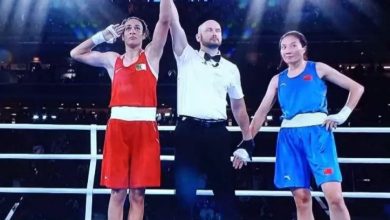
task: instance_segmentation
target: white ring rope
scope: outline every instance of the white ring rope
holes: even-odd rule
[[[73,160],[89,160],[93,159],[102,160],[102,154],[91,155],[89,154],[0,154],[0,159],[50,159]],[[367,164],[390,164],[390,158],[338,158],[339,163]],[[275,157],[253,157],[252,160],[253,163],[275,163]],[[175,157],[172,155],[161,155],[160,157],[161,161],[174,161]],[[233,158],[231,156],[231,161]]]
[[[22,187],[0,187],[0,193],[34,193],[69,194],[86,194],[86,204],[85,219],[91,219],[92,213],[92,198],[93,194],[110,194],[110,189],[93,188],[97,160],[102,160],[102,155],[97,153],[97,131],[102,131],[106,129],[106,125],[67,125],[45,124],[0,124],[0,129],[18,129],[53,130],[79,130],[90,131],[90,154],[0,154],[0,159],[50,159],[73,160],[90,160],[87,188],[44,188]],[[276,191],[254,190],[235,190],[236,196],[269,196],[273,197],[288,196],[292,196],[291,191]],[[378,127],[357,127],[353,128],[347,127],[340,127],[334,132],[349,133],[390,133],[390,128]],[[343,192],[343,196],[347,198],[360,198],[383,199],[390,199],[390,193],[376,192]],[[390,158],[339,158],[339,163],[389,164],[390,164]],[[175,195],[175,189],[147,189],[145,194],[152,195]],[[252,162],[256,162],[271,163],[275,162],[275,157],[253,157]],[[262,127],[260,131],[265,132],[278,132],[280,127]],[[205,196],[209,196],[213,195],[212,190],[197,190],[197,195]],[[174,161],[174,155],[161,155],[160,159],[164,161]],[[176,126],[159,126],[159,131],[173,131]],[[314,191],[312,193],[313,197],[325,197],[322,192]],[[235,132],[240,131],[240,127],[227,127],[228,131]]]
[[[37,193],[60,194],[86,194],[89,190],[85,188],[44,188],[22,187],[0,187],[0,193]],[[235,192],[236,196],[253,196],[282,197],[291,197],[292,195],[290,191],[282,191],[260,190],[236,190]],[[378,192],[343,192],[343,196],[347,198],[360,198],[383,199],[390,199],[390,193]],[[147,189],[145,193],[149,195],[175,195],[175,189]],[[213,194],[212,190],[197,190],[197,195],[204,196],[212,196]],[[93,189],[93,194],[110,194],[110,189]],[[324,197],[324,193],[317,191],[312,191],[311,193],[313,197]]]
[[[105,130],[106,126],[104,125],[71,125],[49,124],[0,124],[0,129],[23,129],[56,130],[91,130],[92,127],[96,127],[97,130]],[[388,127],[339,127],[333,132],[350,133],[390,133],[390,128]],[[259,130],[262,132],[278,132],[280,129],[280,127],[263,127]],[[159,126],[159,131],[173,131],[175,128],[175,126]],[[238,126],[228,126],[227,128],[229,131],[236,132],[241,131]]]

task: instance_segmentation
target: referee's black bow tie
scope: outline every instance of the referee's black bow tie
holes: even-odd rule
[[[219,62],[221,58],[221,55],[219,55],[211,56],[210,54],[206,53],[205,52],[204,57],[205,61],[209,61],[212,60],[216,62]]]

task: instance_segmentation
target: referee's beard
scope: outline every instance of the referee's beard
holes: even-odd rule
[[[213,50],[214,49],[218,49],[220,47],[221,43],[220,42],[214,43],[216,42],[205,42],[203,41],[201,42],[203,46]]]

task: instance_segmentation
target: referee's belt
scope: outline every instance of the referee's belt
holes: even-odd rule
[[[179,116],[179,121],[182,122],[186,122],[201,126],[202,127],[207,127],[205,128],[216,126],[225,126],[226,124],[226,120],[224,119],[203,119],[189,116],[181,115],[183,116]]]

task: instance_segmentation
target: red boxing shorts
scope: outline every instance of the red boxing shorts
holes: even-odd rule
[[[112,189],[137,188],[156,187],[160,187],[160,177],[161,173],[159,136],[156,121],[127,121],[115,119],[110,119],[108,123],[105,135],[101,179],[100,184]]]

